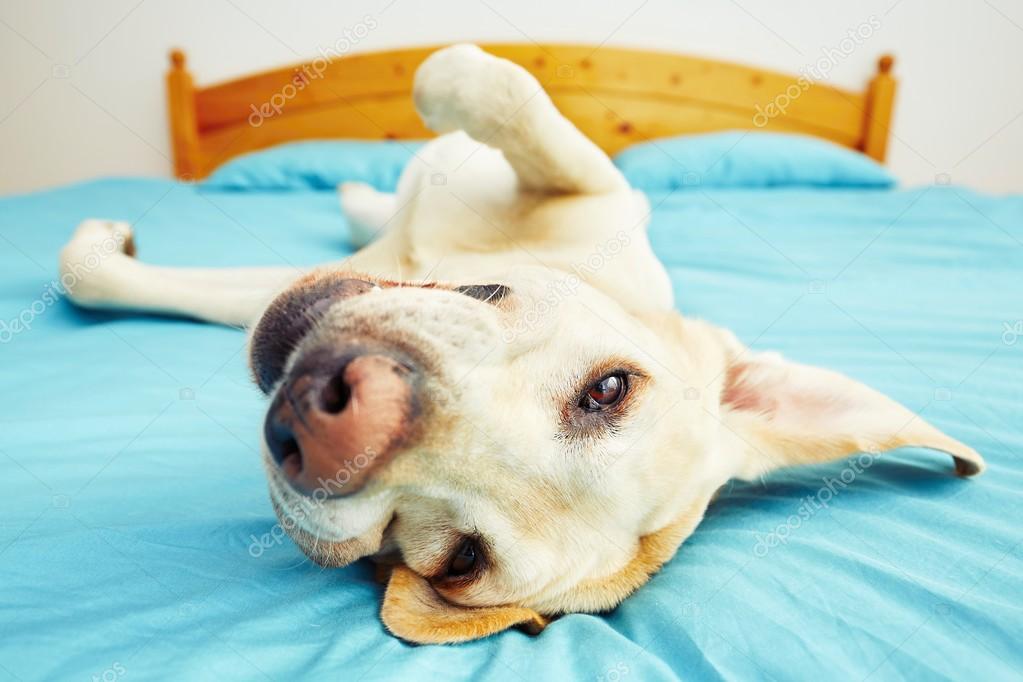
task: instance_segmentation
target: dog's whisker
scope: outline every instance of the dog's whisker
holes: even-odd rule
[[[399,255],[395,255],[395,259],[396,269],[398,274],[397,283],[397,287],[402,288],[404,285],[404,280],[402,270],[401,260]]]

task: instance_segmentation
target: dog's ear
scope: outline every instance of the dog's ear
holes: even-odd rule
[[[776,468],[839,459],[858,452],[874,454],[901,447],[918,446],[945,452],[954,457],[956,473],[961,476],[978,475],[985,467],[984,460],[976,451],[936,429],[916,414],[882,394],[848,377],[833,371],[788,361],[773,353],[754,353],[742,347],[733,340],[727,351],[720,397],[720,416],[723,436],[731,448],[744,453],[738,477],[750,479]]]
[[[430,586],[429,582],[401,564],[391,567],[378,565],[378,580],[388,581],[381,614],[384,624],[392,634],[412,643],[454,643],[478,639],[516,626],[531,634],[538,634],[549,623],[544,616],[529,608],[513,606],[477,608],[458,606],[446,601]],[[609,576],[583,581],[564,594],[552,607],[552,613],[609,611],[646,582],[675,554],[679,546],[693,531],[702,519],[710,499],[709,494],[700,498],[666,527],[640,538],[635,555],[624,567]]]
[[[405,566],[400,564],[392,568],[381,611],[381,619],[391,633],[406,641],[419,644],[438,644],[462,642],[482,638],[517,625],[531,634],[537,634],[547,625],[547,620],[532,609],[514,606],[482,607],[478,608],[461,606],[448,602],[432,588],[429,582]]]

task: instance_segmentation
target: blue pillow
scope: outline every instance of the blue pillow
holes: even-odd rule
[[[681,136],[656,140],[631,146],[614,156],[614,162],[635,188],[648,191],[667,191],[685,188],[842,187],[869,188],[890,188],[897,182],[889,171],[865,155],[821,139],[808,136],[747,131]]]
[[[364,181],[380,191],[394,191],[401,171],[423,143],[418,142],[335,140],[289,143],[238,156],[217,169],[203,183],[204,187],[215,189],[244,190],[333,190],[343,181]]]

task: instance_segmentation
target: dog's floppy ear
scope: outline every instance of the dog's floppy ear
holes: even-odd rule
[[[537,634],[546,626],[547,620],[530,608],[513,606],[482,607],[478,608],[461,606],[448,602],[435,591],[429,582],[405,566],[400,564],[392,568],[381,611],[382,622],[393,635],[410,642],[421,644],[457,643],[481,638],[518,625],[531,634]]]
[[[873,453],[909,446],[925,447],[949,453],[954,458],[956,474],[970,477],[983,471],[984,461],[976,451],[943,433],[906,408],[880,393],[844,375],[821,368],[790,362],[773,353],[753,353],[735,344],[727,354],[721,397],[722,436],[732,441],[729,445],[744,453],[738,477],[750,479],[776,468],[838,459],[858,452]]]
[[[386,573],[390,569],[389,581],[381,613],[382,620],[391,633],[412,643],[456,643],[480,638],[517,626],[530,634],[538,634],[549,623],[544,616],[529,608],[514,606],[475,608],[454,605],[446,601],[430,586],[429,582],[403,565],[385,567],[378,564],[378,579],[388,580]],[[583,581],[562,596],[556,604],[552,604],[553,613],[574,612],[601,612],[610,610],[641,586],[669,560],[702,519],[711,495],[701,497],[666,527],[640,538],[635,555],[625,566],[610,576]]]

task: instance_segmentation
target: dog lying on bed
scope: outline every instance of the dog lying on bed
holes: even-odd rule
[[[597,147],[560,115],[535,79],[521,68],[470,46],[454,46],[432,54],[415,75],[414,101],[427,126],[439,133],[404,170],[395,196],[355,184],[342,186],[342,205],[355,234],[372,243],[342,263],[303,273],[287,268],[214,270],[161,268],[137,261],[127,224],[86,220],[61,254],[62,272],[71,272],[101,240],[118,239],[123,249],[77,279],[70,296],[81,306],[156,311],[232,325],[251,325],[250,363],[256,382],[270,400],[263,431],[263,454],[274,509],[297,544],[314,562],[335,568],[371,556],[389,577],[381,617],[391,633],[414,642],[455,642],[479,638],[518,625],[536,633],[556,614],[610,610],[649,579],[698,525],[714,493],[731,478],[752,479],[773,469],[913,445],[951,453],[959,476],[981,473],[983,458],[885,396],[841,374],[749,350],[726,330],[675,313],[670,281],[644,234],[650,208]]]

